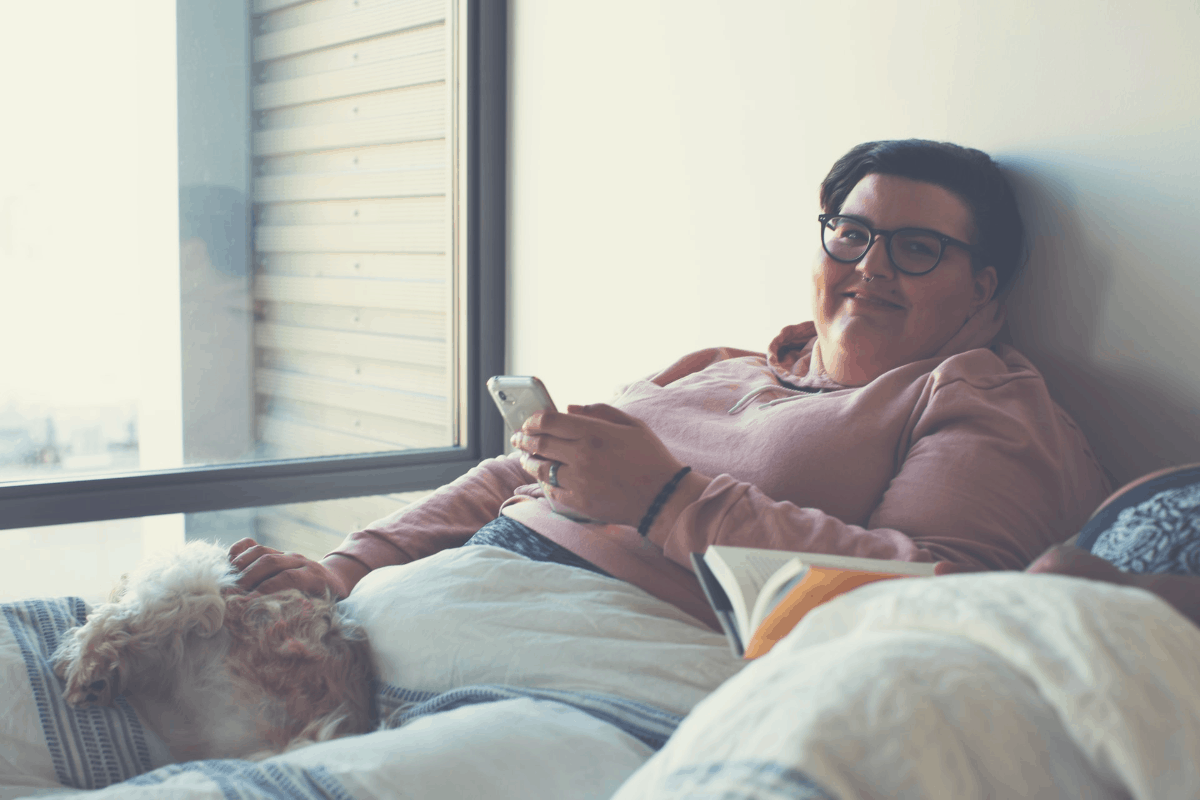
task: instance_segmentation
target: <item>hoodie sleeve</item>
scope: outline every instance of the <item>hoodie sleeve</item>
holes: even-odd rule
[[[685,508],[669,531],[656,532],[656,541],[673,561],[688,565],[690,552],[701,552],[712,543],[914,561],[944,560],[987,569],[1021,569],[1049,547],[1072,536],[1109,492],[1108,480],[1078,428],[1053,401],[1036,370],[1014,374],[972,378],[935,372],[907,427],[897,455],[898,468],[864,527],[846,523],[817,509],[772,500],[754,486],[723,474],[715,477],[697,500]]]
[[[463,545],[480,527],[498,517],[501,505],[520,487],[532,483],[531,478],[520,466],[518,452],[484,461],[454,481],[440,488],[422,500],[404,507],[359,531],[349,534],[339,547],[329,554],[350,558],[371,570],[385,566],[408,563],[443,550]]]

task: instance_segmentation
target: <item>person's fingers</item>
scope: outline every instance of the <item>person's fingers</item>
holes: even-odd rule
[[[549,468],[555,462],[537,456],[523,455],[520,461],[522,467],[526,472],[539,481],[546,481],[548,478]]]
[[[279,550],[255,543],[244,549],[236,556],[230,559],[231,566],[235,571],[242,572],[249,568],[255,561],[264,556],[270,554],[281,554]],[[252,540],[241,540],[246,541],[254,542]]]
[[[305,557],[296,553],[280,553],[276,552],[265,554],[258,558],[246,569],[242,572],[237,581],[237,585],[245,591],[264,591],[260,587],[266,582],[280,573],[302,567],[311,562]]]
[[[573,405],[568,407],[570,413],[552,412],[537,412],[529,417],[520,430],[527,435],[543,434],[570,441],[576,441],[591,437],[608,425],[615,425],[625,427],[638,427],[642,425],[637,419],[608,404],[599,403],[587,405]]]
[[[571,463],[574,450],[574,442],[547,435],[518,432],[514,434],[511,440],[514,447],[532,456],[536,456],[547,460]]]
[[[566,421],[567,415],[556,411],[537,411],[529,416],[523,424],[519,432],[533,435],[543,433],[555,435],[555,431],[561,431]]]
[[[582,405],[568,405],[569,414],[588,417],[620,425],[639,425],[638,420],[626,413],[608,404],[601,403]]]
[[[323,575],[313,569],[311,565],[285,570],[263,581],[254,590],[263,594],[267,594],[290,589],[297,589],[307,594],[314,595],[323,595],[328,587]]]
[[[229,548],[228,555],[231,562],[245,551],[251,547],[257,546],[258,543],[252,538],[247,537],[236,542]]]

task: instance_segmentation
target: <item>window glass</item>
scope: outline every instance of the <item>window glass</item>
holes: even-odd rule
[[[9,117],[0,162],[0,375],[0,482],[261,460],[370,453],[461,444],[458,386],[459,353],[457,216],[454,4],[421,0],[273,2],[269,0],[180,0],[176,3],[109,0],[104,3],[14,4],[4,10],[0,49]]]
[[[21,529],[0,530],[0,539],[5,557],[0,564],[0,602],[38,596],[78,596],[93,604],[105,601],[120,577],[147,556],[177,549],[190,540],[207,540],[226,547],[247,536],[280,550],[301,553],[316,560],[337,547],[348,533],[362,528],[429,494],[427,490],[376,496],[188,514],[177,514]]]

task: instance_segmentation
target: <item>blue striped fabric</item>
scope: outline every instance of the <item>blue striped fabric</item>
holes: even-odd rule
[[[662,798],[687,798],[691,800],[836,800],[810,778],[794,768],[770,761],[734,761],[730,762],[711,762],[684,767],[666,776],[655,790],[655,796]]]
[[[152,786],[162,784],[179,775],[199,775],[210,780],[217,786],[225,800],[356,800],[324,767],[302,768],[291,764],[272,762],[259,763],[237,760],[211,760],[169,765],[128,781],[130,785]]]
[[[475,685],[440,693],[414,691],[379,683],[376,688],[375,697],[380,720],[384,727],[396,728],[422,717],[468,705],[520,698],[528,698],[567,705],[617,727],[655,750],[660,749],[682,721],[681,716],[654,707],[615,696],[597,693],[536,689],[497,685]]]
[[[225,798],[354,800],[341,784],[323,768],[302,768],[282,763],[260,763],[235,760],[198,761],[155,768],[143,726],[125,699],[118,698],[114,707],[76,708],[64,703],[62,682],[54,675],[50,658],[66,632],[85,621],[88,608],[80,598],[45,598],[0,604],[12,635],[19,646],[57,779],[66,787],[94,790],[127,780],[132,784],[156,785],[191,776],[211,780]],[[615,696],[598,693],[535,689],[496,685],[469,686],[441,693],[412,691],[377,681],[374,694],[378,719],[388,728],[396,728],[422,717],[468,705],[521,698],[561,704],[581,711],[614,726],[656,750],[662,747],[683,719],[680,715]]]
[[[123,698],[118,698],[115,707],[79,709],[67,705],[63,699],[63,685],[54,673],[50,659],[65,632],[85,621],[88,606],[79,598],[46,598],[0,604],[5,620],[21,651],[46,741],[57,778],[64,786],[81,789],[101,788],[145,772],[153,766],[144,730],[134,711]]]

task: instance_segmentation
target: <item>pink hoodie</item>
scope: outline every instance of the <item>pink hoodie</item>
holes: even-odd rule
[[[627,525],[581,525],[554,513],[515,455],[488,460],[427,498],[348,536],[336,553],[372,568],[406,562],[461,544],[499,512],[517,520],[609,572],[715,626],[715,620],[691,571],[689,555],[716,543],[918,561],[944,560],[993,569],[1021,569],[1050,546],[1072,536],[1109,492],[1108,481],[1078,427],[1050,397],[1042,376],[1024,356],[1005,344],[986,348],[1003,324],[1003,310],[994,303],[973,317],[935,357],[896,368],[862,387],[841,387],[824,373],[813,322],[786,327],[772,343],[767,355],[721,347],[692,353],[655,376],[625,386],[611,404],[646,422],[677,458],[713,480],[670,529],[648,543]]]

